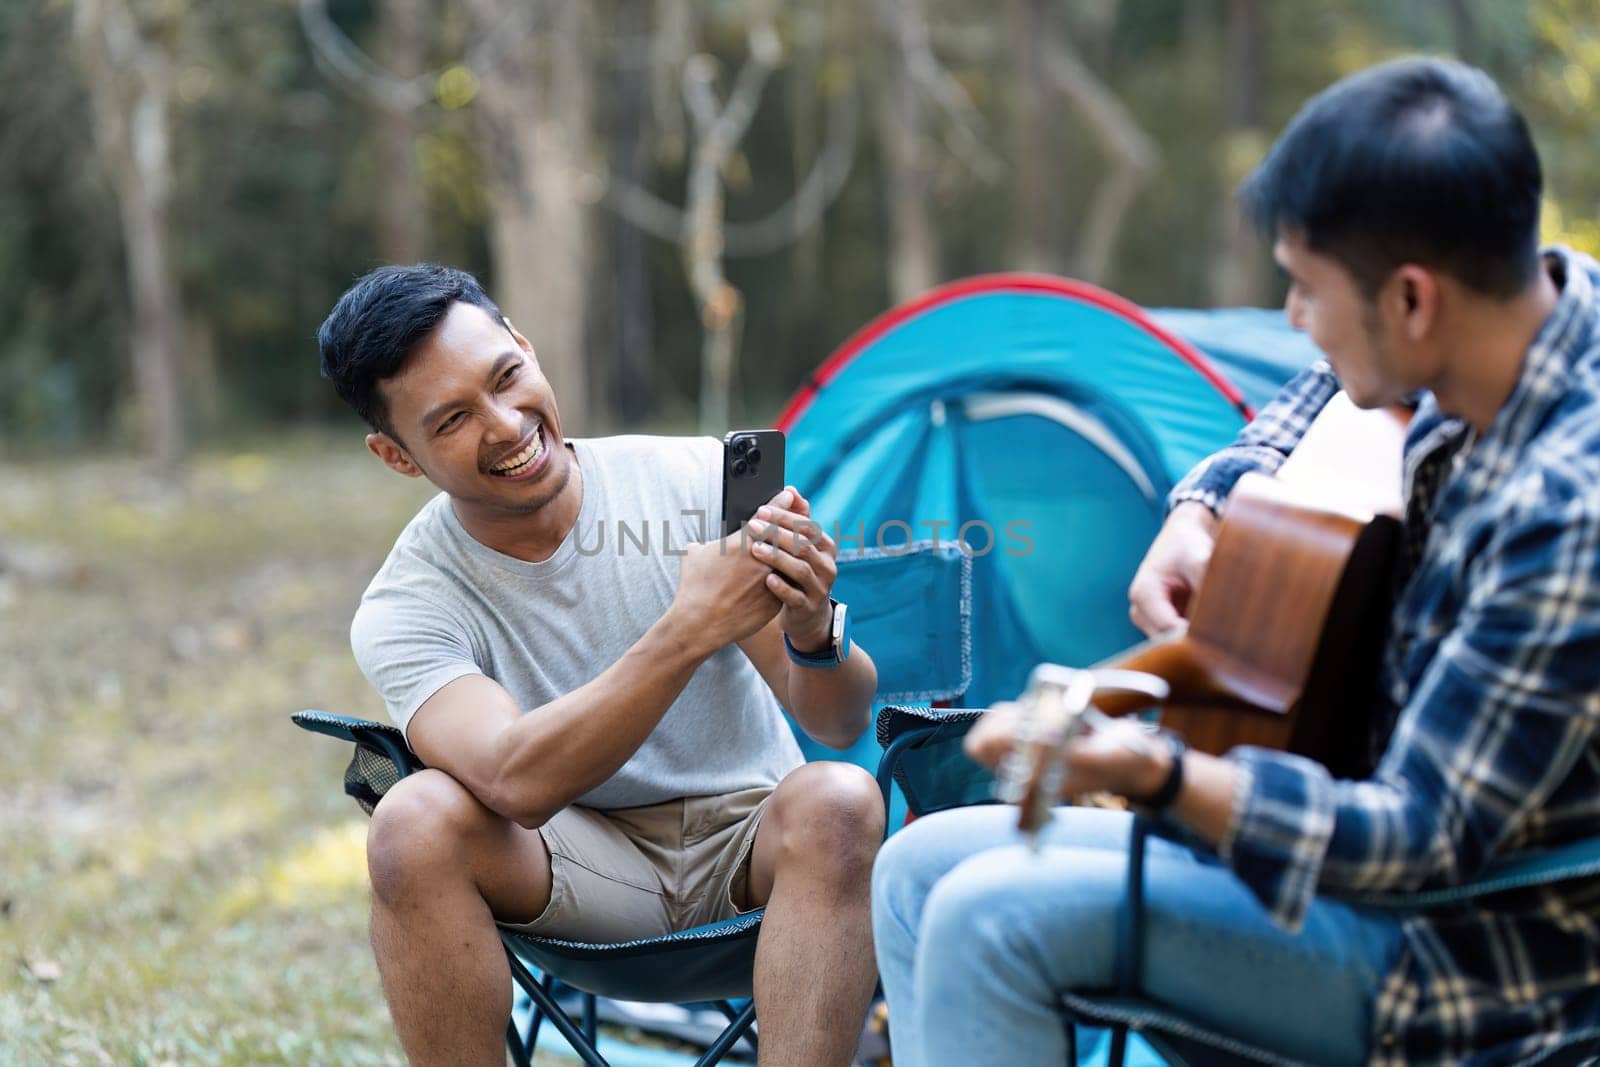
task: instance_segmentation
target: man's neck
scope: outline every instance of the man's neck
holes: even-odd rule
[[[1451,358],[1447,371],[1432,388],[1442,411],[1466,420],[1480,436],[1487,431],[1515,388],[1528,350],[1559,299],[1560,291],[1541,262],[1535,283],[1509,301],[1464,300],[1450,343]]]
[[[583,478],[575,450],[567,445],[570,456],[568,481],[553,499],[533,512],[513,512],[484,508],[452,500],[451,505],[464,530],[479,543],[504,555],[529,562],[543,562],[555,554],[576,523],[583,499]]]

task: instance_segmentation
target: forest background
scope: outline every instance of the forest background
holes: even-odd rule
[[[765,421],[812,367],[869,317],[941,280],[994,269],[1042,269],[1094,281],[1147,305],[1273,304],[1282,293],[1263,244],[1238,221],[1231,192],[1301,102],[1341,74],[1410,50],[1459,55],[1489,70],[1528,116],[1548,170],[1547,236],[1600,249],[1600,9],[1587,0],[1003,0],[597,0],[13,0],[0,6],[0,402],[0,446],[12,451],[117,444],[173,464],[193,443],[291,423],[352,421],[316,373],[314,329],[342,288],[374,264],[429,259],[473,269],[537,347],[575,433]]]
[[[1458,55],[1486,68],[1528,117],[1547,170],[1546,237],[1600,253],[1600,5],[1590,0],[100,0],[0,0],[0,1064],[393,1064],[401,1061],[366,940],[365,818],[338,788],[348,748],[293,729],[287,713],[308,705],[382,720],[385,710],[350,659],[347,627],[361,591],[430,487],[391,475],[361,447],[362,428],[318,375],[314,331],[343,287],[378,263],[431,259],[473,269],[537,348],[574,434],[767,425],[782,401],[836,345],[877,313],[944,280],[992,270],[1049,270],[1097,282],[1148,306],[1275,305],[1283,290],[1264,243],[1240,223],[1231,192],[1304,99],[1345,73],[1409,51]]]

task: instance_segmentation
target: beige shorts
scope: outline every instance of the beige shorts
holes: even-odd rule
[[[753,909],[746,898],[750,855],[772,787],[762,787],[724,795],[684,798],[644,807],[603,811],[572,805],[539,828],[551,859],[551,898],[545,910],[532,922],[501,925],[536,935],[597,943],[611,943],[662,935],[734,916]]]

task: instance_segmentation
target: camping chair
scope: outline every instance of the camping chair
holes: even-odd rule
[[[763,912],[759,911],[667,935],[614,944],[593,944],[535,936],[500,927],[499,933],[515,983],[533,1004],[526,1028],[519,1031],[515,1018],[508,1022],[506,1042],[517,1067],[530,1067],[543,1022],[548,1020],[589,1067],[609,1067],[597,1048],[597,995],[626,1000],[673,1003],[710,1002],[730,1021],[695,1067],[717,1065],[742,1037],[753,1049],[756,1039],[749,1032],[755,1017],[753,1001],[739,1010],[729,1001],[748,996],[752,987],[755,944]],[[323,711],[303,710],[291,716],[304,729],[356,744],[345,774],[345,790],[369,815],[385,793],[403,778],[423,768],[396,727]],[[557,979],[582,991],[580,999],[581,1025],[556,1001]]]
[[[1282,1056],[1216,1032],[1136,993],[1143,945],[1143,867],[1145,842],[1155,828],[1151,821],[1138,816],[1132,822],[1125,908],[1118,929],[1117,989],[1093,994],[1064,993],[1061,1010],[1068,1029],[1070,1062],[1077,1063],[1076,1026],[1107,1028],[1112,1036],[1108,1067],[1122,1067],[1129,1030],[1139,1034],[1174,1064],[1288,1064]],[[993,800],[993,777],[963,754],[961,741],[982,710],[896,707],[883,707],[877,721],[877,737],[885,749],[877,780],[887,796],[891,783],[898,784],[913,816]],[[1557,848],[1496,863],[1472,882],[1437,890],[1363,897],[1363,904],[1406,912],[1451,905],[1505,891],[1600,875],[1600,835]],[[1543,1067],[1562,1067],[1592,1062],[1600,1053],[1600,1027],[1571,1036],[1562,1046],[1543,1050],[1523,1063]]]
[[[742,1038],[753,1051],[756,1045],[754,1003],[737,1008],[731,1001],[751,995],[755,949],[763,911],[759,911],[667,935],[614,944],[592,944],[538,936],[501,928],[499,932],[515,982],[533,1004],[526,1028],[518,1029],[515,1016],[508,1024],[507,1043],[517,1067],[529,1066],[544,1020],[548,1020],[590,1067],[609,1067],[597,1048],[597,996],[619,1000],[680,1004],[709,1002],[729,1020],[696,1066],[716,1065]],[[954,544],[919,543],[840,554],[835,592],[851,606],[855,641],[871,651],[879,672],[879,699],[938,700],[960,695],[970,676],[970,632],[971,558]],[[355,744],[354,754],[346,770],[344,789],[369,815],[385,793],[402,778],[423,768],[395,726],[307,709],[291,716],[300,727]],[[869,736],[848,753],[824,752],[802,737],[809,758],[851,759],[875,768],[879,751]],[[581,1025],[557,1002],[557,981],[580,991]]]

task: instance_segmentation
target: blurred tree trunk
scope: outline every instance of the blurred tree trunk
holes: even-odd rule
[[[203,438],[220,430],[224,419],[224,393],[218,360],[216,334],[212,320],[202,315],[190,313],[183,323],[179,363],[184,385],[184,395],[189,408],[186,425]]]
[[[646,232],[677,245],[702,329],[700,424],[705,433],[720,433],[729,426],[735,391],[744,297],[728,279],[723,265],[728,255],[771,255],[800,239],[815,226],[845,183],[854,162],[858,100],[852,84],[832,93],[826,142],[791,197],[760,219],[730,223],[726,217],[725,177],[759,107],[765,88],[783,58],[771,0],[751,6],[746,22],[747,54],[724,95],[718,95],[718,60],[706,52],[684,56],[680,72],[683,108],[691,119],[692,139],[688,146],[685,204],[679,208],[613,170],[605,180],[607,204]],[[659,3],[657,13],[667,23],[657,26],[651,53],[652,76],[658,76],[670,57],[693,43],[693,24],[683,3]],[[677,42],[669,47],[660,43],[665,37]]]
[[[809,161],[817,152],[820,141],[819,83],[825,58],[829,17],[835,14],[826,4],[815,8],[798,5],[791,15],[795,28],[788,84],[789,92],[791,161],[793,184],[797,189],[805,179]],[[801,315],[809,315],[822,289],[822,255],[825,228],[817,225],[796,237],[791,262],[794,274],[793,289]]]
[[[1099,78],[1105,79],[1111,76],[1111,53],[1122,0],[1076,0],[1070,5],[1055,5],[1054,9],[1068,18],[1067,30],[1076,51]]]
[[[1066,267],[1060,235],[1058,206],[1064,193],[1057,144],[1058,132],[1050,114],[1050,95],[1042,70],[1041,51],[1048,36],[1053,36],[1053,5],[1047,0],[1009,0],[1006,11],[1011,72],[1010,96],[1016,183],[1010,261],[1020,269],[1064,274]]]
[[[1067,40],[1048,23],[1043,24],[1038,38],[1043,70],[1084,121],[1107,157],[1107,165],[1085,209],[1073,259],[1073,273],[1080,278],[1100,284],[1108,284],[1114,267],[1117,244],[1136,196],[1158,168],[1161,153],[1152,139],[1109,86],[1090,69]]]
[[[170,472],[184,456],[186,433],[179,369],[179,347],[184,317],[179,289],[171,261],[168,226],[172,184],[169,122],[174,63],[161,46],[143,38],[123,0],[75,0],[73,25],[76,53],[88,92],[97,153],[110,178],[118,203],[132,306],[132,351],[138,427],[150,456],[162,470]]]
[[[685,238],[680,247],[703,329],[700,400],[701,431],[719,435],[729,428],[739,340],[743,316],[743,297],[724,274],[726,204],[722,171],[750,125],[771,72],[783,55],[769,8],[762,6],[750,16],[749,51],[724,102],[717,99],[715,87],[716,61],[707,53],[692,56],[683,72],[684,95],[695,135],[689,154]]]
[[[613,274],[614,327],[612,333],[614,380],[612,394],[616,408],[625,426],[649,415],[653,407],[652,350],[654,323],[646,234],[619,211],[611,216],[610,228]],[[650,100],[650,72],[636,64],[627,64],[618,72],[615,87],[616,114],[611,146],[611,173],[637,187],[647,184],[644,135]],[[651,31],[647,10],[635,0],[622,0],[616,7],[616,32],[620,38],[646,39]]]
[[[1263,241],[1240,210],[1234,191],[1263,154],[1267,143],[1263,123],[1263,93],[1262,74],[1264,35],[1260,0],[1228,0],[1224,30],[1225,109],[1223,127],[1221,170],[1226,187],[1225,201],[1218,213],[1217,255],[1212,277],[1211,301],[1220,306],[1260,305],[1269,298],[1269,278]]]
[[[593,222],[594,182],[587,177],[592,131],[592,69],[581,0],[470,0],[478,40],[473,67],[481,75],[476,111],[491,211],[490,238],[496,302],[530,342],[557,394],[565,432],[579,436],[591,429],[585,331]]]
[[[888,216],[887,272],[891,304],[903,303],[937,284],[940,274],[938,240],[930,216],[930,196],[934,170],[927,151],[928,136],[919,81],[913,66],[919,53],[916,42],[927,35],[926,16],[920,0],[878,0],[880,23],[888,42],[877,126],[884,169]]]
[[[377,181],[380,255],[386,263],[413,263],[425,258],[427,245],[426,205],[416,144],[417,124],[412,106],[378,105],[376,123]],[[423,71],[427,56],[426,12],[423,0],[380,0],[378,7],[377,51],[379,59],[389,71],[401,79],[413,79]]]
[[[1485,58],[1481,53],[1477,22],[1468,0],[1447,0],[1453,46],[1456,56],[1464,62],[1475,65],[1484,65]]]
[[[655,0],[650,42],[650,64],[652,119],[655,146],[659,160],[670,167],[680,164],[687,154],[687,136],[681,87],[683,66],[694,52],[694,19],[689,0]],[[639,0],[622,0],[625,5]]]

